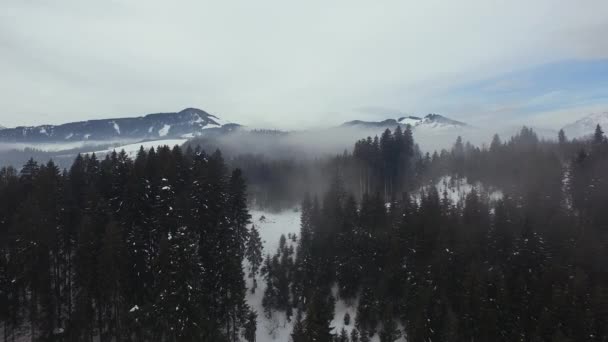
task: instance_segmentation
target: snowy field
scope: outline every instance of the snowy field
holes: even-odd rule
[[[27,148],[41,151],[52,152],[56,152],[77,149],[98,148],[101,146],[112,146],[128,144],[134,142],[134,140],[110,141],[97,141],[92,140],[88,141],[74,141],[55,143],[0,143],[0,151],[15,150],[23,150]]]
[[[495,202],[503,198],[503,193],[497,189],[487,187],[479,182],[475,184],[470,184],[466,178],[456,178],[449,176],[442,176],[434,185],[441,199],[446,192],[448,198],[453,205],[464,201],[467,196],[474,188],[480,196],[484,196],[490,199],[491,202]],[[427,186],[412,194],[413,197],[419,204],[421,199],[420,197],[422,191],[428,191],[428,186]]]
[[[281,235],[295,234],[299,235],[300,229],[300,212],[296,209],[275,213],[254,210],[250,211],[253,224],[258,228],[264,247],[264,255],[269,254],[274,255],[277,251]],[[284,314],[275,312],[270,320],[265,317],[262,305],[262,298],[266,287],[264,279],[260,276],[257,277],[258,287],[254,295],[248,290],[247,299],[247,303],[258,313],[258,317],[256,337],[256,342],[287,342],[291,341],[291,334],[296,312],[289,323]],[[335,307],[335,315],[331,325],[334,329],[333,332],[337,334],[344,328],[350,334],[354,326],[356,318],[357,306],[356,302],[351,305],[347,304],[341,300],[337,300]],[[351,317],[351,321],[348,326],[344,326],[344,316],[347,312]],[[380,341],[377,334],[370,340],[374,342]],[[251,279],[247,279],[247,283],[248,289],[253,285]],[[336,298],[337,288],[334,288],[334,296]],[[288,239],[288,244],[294,244]],[[397,342],[405,341],[403,338]]]
[[[281,235],[287,235],[292,233],[299,234],[300,228],[300,212],[297,210],[289,210],[278,213],[274,213],[252,210],[251,212],[253,224],[258,228],[264,247],[263,253],[272,255],[277,252]],[[265,317],[262,302],[263,295],[266,287],[264,280],[259,274],[257,280],[258,286],[256,292],[251,295],[252,280],[247,277],[247,285],[248,289],[247,298],[247,302],[258,315],[256,341],[260,342],[275,341],[290,341],[290,337],[293,327],[293,320],[288,323],[284,314],[275,312],[270,320]]]
[[[180,146],[185,143],[188,139],[166,139],[164,140],[158,140],[141,142],[135,143],[119,146],[113,147],[110,149],[98,151],[94,151],[96,155],[104,155],[110,153],[115,150],[115,151],[120,152],[121,150],[125,150],[129,157],[134,159],[137,155],[137,153],[142,145],[145,150],[148,150],[153,147],[156,149],[159,147],[167,145],[171,148],[176,145]]]

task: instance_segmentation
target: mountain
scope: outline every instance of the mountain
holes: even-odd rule
[[[354,127],[377,128],[387,128],[394,127],[398,125],[397,120],[393,119],[387,119],[387,120],[375,122],[376,121],[367,121],[355,120],[343,123],[341,126],[344,127]]]
[[[608,112],[604,112],[602,113],[594,113],[586,116],[570,124],[563,127],[564,132],[568,138],[579,138],[589,136],[594,133],[595,129],[598,124],[605,130],[608,128]]]
[[[438,114],[429,114],[423,117],[409,116],[401,117],[397,119],[389,119],[381,121],[365,121],[357,120],[346,122],[340,126],[343,127],[377,128],[392,128],[402,124],[402,126],[409,125],[415,129],[418,128],[438,128],[461,127],[468,127],[466,123],[451,119]]]
[[[27,142],[32,143],[85,141],[134,140],[150,139],[187,138],[201,135],[206,133],[230,131],[240,126],[236,124],[223,124],[221,119],[200,109],[192,108],[187,108],[178,112],[149,114],[144,116],[136,117],[95,120],[68,123],[59,125],[44,125],[38,126],[9,128],[0,130],[0,142]]]

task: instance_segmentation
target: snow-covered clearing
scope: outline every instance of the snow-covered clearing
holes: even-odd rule
[[[142,145],[145,150],[149,150],[152,147],[156,149],[161,146],[165,146],[166,145],[172,148],[173,146],[178,145],[180,146],[188,140],[186,139],[167,139],[163,140],[159,140],[140,142],[131,144],[114,147],[106,150],[96,151],[95,152],[96,155],[104,155],[110,153],[114,150],[118,152],[124,149],[130,158],[135,158],[139,150]]]
[[[258,228],[263,244],[264,249],[263,253],[272,255],[277,252],[281,235],[287,235],[292,233],[299,234],[300,228],[300,212],[294,209],[276,213],[254,210],[250,211],[253,224]],[[266,285],[264,279],[258,275],[257,280],[258,286],[255,293],[251,295],[252,280],[247,278],[248,293],[247,294],[247,302],[258,314],[256,341],[260,342],[281,341],[290,341],[290,337],[293,327],[293,321],[287,322],[285,314],[274,312],[272,319],[267,319],[264,314],[264,310],[262,304],[262,300]]]
[[[490,199],[491,202],[495,202],[503,198],[503,194],[500,190],[485,186],[479,182],[471,185],[466,178],[457,178],[450,176],[442,176],[434,185],[441,199],[445,193],[452,204],[457,204],[465,200],[466,197],[474,188],[480,196],[484,196]],[[428,191],[429,186],[425,186],[411,196],[419,203],[421,199],[421,195],[422,191]]]
[[[74,149],[85,149],[88,147],[108,146],[119,143],[124,144],[134,141],[133,140],[129,141],[100,141],[88,140],[86,141],[74,141],[55,143],[22,143],[18,142],[14,143],[0,143],[0,151],[13,150],[22,150],[29,148],[49,152],[56,152]],[[72,138],[68,134],[67,139]]]
[[[264,255],[269,254],[274,255],[277,251],[281,235],[295,234],[299,236],[300,228],[300,212],[296,209],[275,213],[257,210],[250,210],[253,224],[258,228],[264,247]],[[258,314],[256,341],[261,342],[290,342],[295,318],[295,312],[290,323],[287,320],[284,313],[275,312],[270,320],[265,317],[262,302],[263,295],[266,287],[264,279],[259,274],[257,278],[258,286],[256,292],[251,295],[252,280],[247,278],[248,291],[247,296],[247,302]],[[357,308],[357,302],[350,305],[341,300],[336,300],[334,319],[331,323],[334,333],[339,334],[343,327],[350,334],[355,324]],[[348,312],[352,319],[348,326],[344,326],[344,316]],[[380,337],[376,334],[370,341],[378,342]],[[336,298],[337,288],[333,288],[333,293]],[[294,244],[289,238],[287,244]],[[405,341],[401,338],[398,342]]]

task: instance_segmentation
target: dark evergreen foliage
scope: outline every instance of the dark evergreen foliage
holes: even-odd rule
[[[540,141],[532,130],[525,127],[506,144],[496,135],[489,149],[473,147],[459,138],[450,152],[444,151],[423,159],[425,177],[417,178],[417,182],[433,181],[439,176],[466,177],[471,183],[480,182],[487,187],[501,190],[502,198],[494,201],[476,188],[458,203],[451,203],[446,192],[439,194],[433,185],[413,195],[396,196],[393,189],[405,171],[391,172],[391,148],[402,133],[385,132],[381,138],[360,140],[356,146],[357,155],[367,162],[361,173],[361,185],[345,180],[342,168],[329,184],[321,203],[306,198],[302,204],[301,229],[293,271],[280,269],[282,274],[291,274],[292,306],[305,313],[297,318],[293,334],[294,341],[308,341],[307,336],[315,335],[318,341],[326,339],[345,340],[342,331],[331,330],[323,313],[334,307],[331,300],[325,302],[320,298],[329,298],[329,289],[335,286],[340,299],[348,303],[357,302],[356,329],[350,340],[367,341],[376,333],[382,341],[394,341],[403,336],[409,341],[470,341],[474,340],[535,341],[567,340],[604,341],[607,335],[608,285],[605,261],[608,256],[608,218],[604,205],[608,202],[608,145],[601,132],[591,141],[569,141],[563,137],[557,143]],[[278,305],[268,311],[281,310]]]
[[[243,266],[247,241],[250,235],[245,183],[238,169],[229,174],[219,151],[210,156],[199,150],[183,152],[179,147],[171,149],[167,146],[147,151],[141,149],[133,161],[123,152],[110,154],[100,162],[95,155],[78,156],[69,170],[62,172],[51,162],[40,164],[30,159],[18,174],[12,167],[0,170],[0,272],[0,312],[6,340],[27,330],[34,340],[105,341],[238,341],[242,333],[250,337],[255,333],[256,316],[251,314],[245,300],[246,291]],[[260,248],[259,236],[253,238],[253,249]]]

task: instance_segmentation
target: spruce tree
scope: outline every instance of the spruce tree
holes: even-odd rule
[[[249,265],[249,270],[248,277],[253,280],[253,284],[251,289],[251,293],[255,293],[257,286],[257,275],[259,271],[263,261],[263,247],[261,239],[258,230],[253,224],[249,232],[249,236],[247,240],[245,255],[248,261]]]

